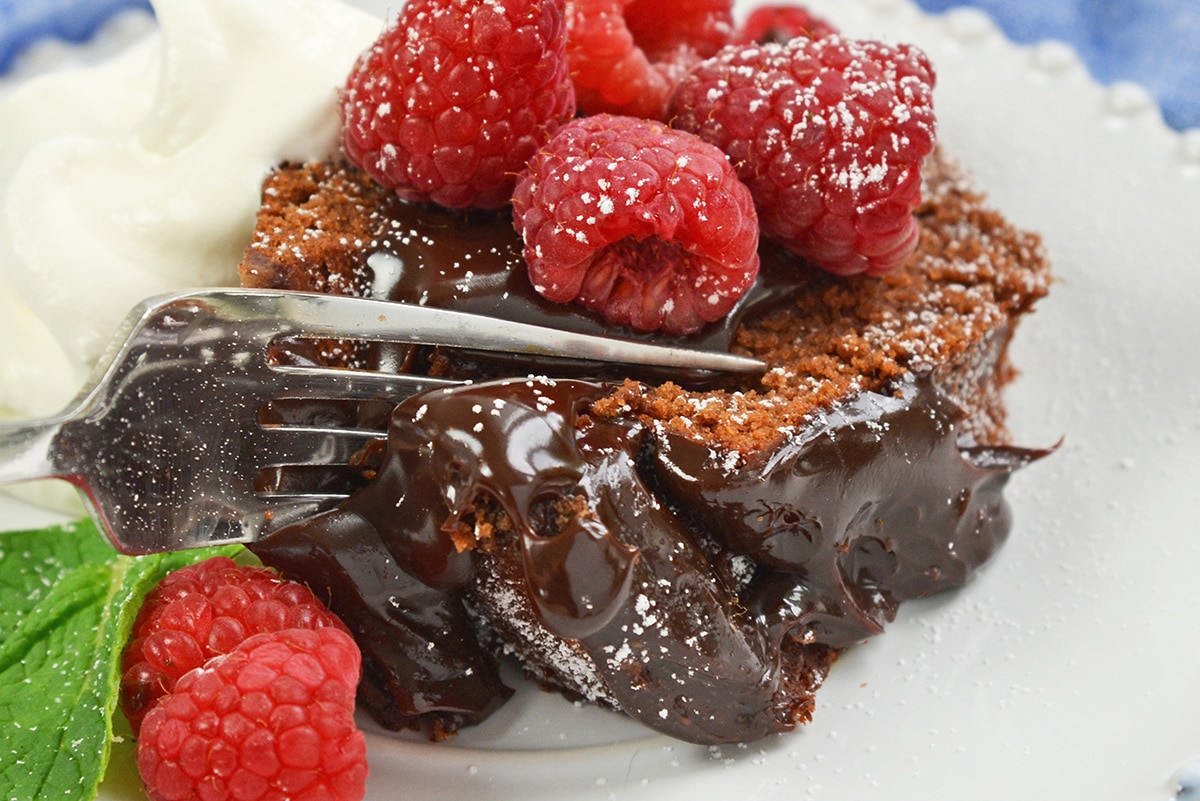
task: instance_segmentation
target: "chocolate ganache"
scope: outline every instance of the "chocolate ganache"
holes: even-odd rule
[[[365,347],[283,351],[284,358],[313,359],[474,379],[403,400],[389,416],[386,445],[371,446],[357,462],[370,481],[335,509],[276,531],[253,547],[262,560],[309,584],[353,630],[365,656],[360,701],[386,727],[420,729],[437,739],[485,718],[512,693],[499,679],[498,655],[514,653],[531,676],[566,693],[620,710],[659,732],[697,743],[749,741],[792,728],[810,717],[814,694],[839,651],[880,632],[902,601],[963,585],[1004,539],[1011,523],[1001,491],[1011,472],[1045,453],[1007,446],[997,390],[1012,376],[1004,357],[1014,320],[1045,292],[1047,273],[1034,241],[983,208],[940,160],[922,211],[922,250],[907,269],[881,280],[848,281],[819,275],[766,246],[758,283],[730,318],[691,338],[689,345],[747,353],[772,365],[761,385],[692,392],[650,375],[623,382],[580,366],[537,364],[426,350],[396,354]],[[265,209],[242,269],[245,284],[376,295],[599,333],[607,330],[597,318],[540,300],[528,287],[511,226],[493,217],[470,218],[404,204],[338,165],[305,165],[267,181],[280,205]],[[338,231],[306,232],[304,247],[273,238],[288,226],[287,211],[337,203]],[[562,368],[555,378],[527,376]]]
[[[615,707],[660,731],[698,743],[755,740],[806,718],[811,697],[786,684],[791,677],[825,670],[834,652],[880,632],[901,601],[961,585],[1004,539],[1010,520],[1000,491],[1009,473],[1038,454],[1009,448],[958,449],[955,433],[962,412],[923,378],[906,383],[899,397],[863,393],[776,453],[729,471],[707,448],[629,419],[607,420],[586,414],[589,403],[606,393],[604,385],[574,380],[514,379],[424,393],[397,406],[390,424],[387,454],[373,483],[332,512],[277,532],[255,548],[265,561],[330,592],[331,606],[360,636],[372,666],[364,697],[386,725],[421,725],[420,716],[436,711],[443,727],[479,720],[506,697],[493,655],[479,647],[472,612],[506,640],[534,621],[558,656],[542,672],[554,683]],[[589,665],[583,677],[570,672],[579,664]]]

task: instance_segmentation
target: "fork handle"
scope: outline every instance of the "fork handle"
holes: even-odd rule
[[[0,421],[0,485],[28,480],[59,477],[51,457],[53,443],[62,426],[61,419],[41,419],[13,423]]]

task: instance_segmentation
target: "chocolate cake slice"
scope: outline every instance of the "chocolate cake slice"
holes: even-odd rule
[[[277,532],[254,547],[264,561],[309,584],[350,625],[365,653],[361,700],[385,726],[418,728],[437,738],[489,715],[509,694],[497,675],[497,656],[515,654],[531,676],[568,694],[618,709],[657,730],[699,744],[754,740],[808,720],[814,693],[839,651],[880,632],[903,601],[963,585],[1004,540],[1011,522],[1001,491],[1010,473],[1043,453],[1010,446],[1000,391],[1013,375],[1005,354],[1017,322],[1047,290],[1050,274],[1037,236],[1016,230],[985,204],[956,165],[937,153],[925,166],[920,246],[904,267],[882,277],[834,278],[764,243],[759,280],[730,316],[682,342],[754,356],[770,365],[762,379],[731,387],[708,376],[612,375],[574,364],[539,364],[424,348],[385,351],[359,342],[284,349],[285,358],[471,378],[471,383],[406,399],[391,414],[386,447],[369,448],[360,461],[371,481],[335,510]],[[285,165],[267,178],[257,230],[240,269],[245,285],[371,295],[616,336],[630,336],[586,312],[543,300],[528,286],[518,238],[505,214],[473,216],[404,203],[344,163]]]

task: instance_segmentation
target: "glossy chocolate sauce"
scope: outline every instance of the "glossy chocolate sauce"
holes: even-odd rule
[[[578,305],[550,302],[537,293],[530,283],[522,254],[522,240],[512,226],[509,212],[474,212],[464,218],[463,213],[394,200],[386,207],[386,225],[366,263],[370,275],[368,281],[370,295],[401,302],[447,308],[589,334],[617,337],[663,340],[660,336],[639,334],[626,327],[611,324],[601,316]],[[737,327],[748,314],[756,314],[798,292],[809,268],[782,249],[765,242],[761,247],[762,269],[753,287],[726,317],[690,336],[674,339],[670,342],[701,349],[728,350]]]
[[[1004,539],[1010,520],[1000,492],[1010,472],[1038,454],[1006,448],[963,453],[955,442],[961,411],[923,378],[905,384],[899,398],[863,393],[774,450],[731,470],[706,446],[629,419],[603,420],[587,415],[588,405],[608,390],[592,382],[515,379],[423,393],[399,405],[392,415],[386,455],[373,482],[336,510],[278,532],[255,547],[263,559],[327,594],[333,608],[358,635],[371,665],[363,699],[386,725],[452,728],[481,719],[506,697],[492,654],[478,645],[480,619],[510,635],[538,626],[541,651],[584,654],[595,676],[582,684],[552,665],[542,673],[677,738],[704,743],[753,740],[795,726],[796,708],[811,699],[789,694],[797,665],[827,665],[828,654],[880,632],[901,601],[961,585]]]
[[[619,709],[658,731],[699,744],[754,740],[807,720],[814,690],[839,650],[879,633],[902,601],[962,585],[1003,541],[1010,523],[1001,490],[1012,471],[1042,454],[1030,450],[960,447],[961,408],[944,395],[929,374],[908,374],[885,395],[862,391],[782,437],[777,446],[736,459],[632,414],[603,419],[590,406],[614,388],[602,380],[505,378],[424,393],[400,403],[390,416],[386,451],[372,455],[375,478],[336,509],[277,531],[254,547],[264,561],[311,585],[352,628],[365,654],[360,699],[384,726],[418,728],[438,737],[490,715],[511,693],[498,679],[496,651],[516,652],[534,675],[569,692]],[[472,218],[389,200],[369,266],[369,294],[594,333],[613,333],[595,316],[542,300],[529,288],[512,225],[497,217]],[[806,273],[768,247],[758,282],[730,318],[685,341],[698,347],[730,349],[737,328],[800,290]],[[468,355],[375,353],[375,364],[463,373],[523,375],[538,367],[513,360],[484,366]]]
[[[608,323],[603,317],[578,305],[549,302],[535,291],[527,276],[520,237],[513,228],[510,212],[460,212],[405,202],[392,195],[372,196],[375,225],[371,241],[350,248],[357,251],[354,275],[329,276],[326,285],[354,286],[356,293],[411,304],[451,309],[586,334],[629,339],[651,340],[698,349],[728,351],[738,328],[745,319],[763,314],[795,296],[816,273],[793,256],[768,242],[760,246],[761,266],[756,282],[726,317],[690,336],[668,339]],[[696,388],[726,384],[730,377],[705,373],[690,376],[651,367],[611,366],[523,356],[517,361],[500,353],[374,344],[358,349],[357,358],[371,367],[431,373],[444,377],[499,377],[530,372],[615,379],[630,377],[657,383],[670,379]],[[253,273],[255,286],[294,288],[291,273],[280,268],[266,252],[250,248],[244,266]],[[321,357],[308,343],[290,342],[276,352],[278,360],[294,363],[319,362]]]

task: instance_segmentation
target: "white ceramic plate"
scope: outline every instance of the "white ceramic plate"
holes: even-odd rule
[[[1025,373],[1010,393],[1011,427],[1024,445],[1064,444],[1058,453],[1015,477],[1010,493],[1017,524],[999,558],[964,591],[906,606],[887,634],[845,655],[820,693],[815,721],[801,732],[746,747],[700,748],[651,736],[629,722],[527,687],[487,725],[440,746],[381,734],[370,734],[369,801],[489,799],[667,801],[702,798],[912,801],[932,797],[996,801],[1037,798],[1160,801],[1174,797],[1183,767],[1200,756],[1200,531],[1195,502],[1200,471],[1200,372],[1191,364],[1199,339],[1193,325],[1200,285],[1200,140],[1167,131],[1145,93],[1133,87],[1099,88],[1063,46],[1016,49],[975,12],[923,17],[903,0],[812,0],[813,8],[841,24],[846,33],[917,42],[929,51],[939,71],[938,103],[943,144],[963,158],[1011,220],[1043,233],[1060,281],[1019,335],[1014,356]],[[118,749],[102,799],[141,798],[127,747]],[[48,522],[53,516],[0,497],[0,527],[13,528]]]

